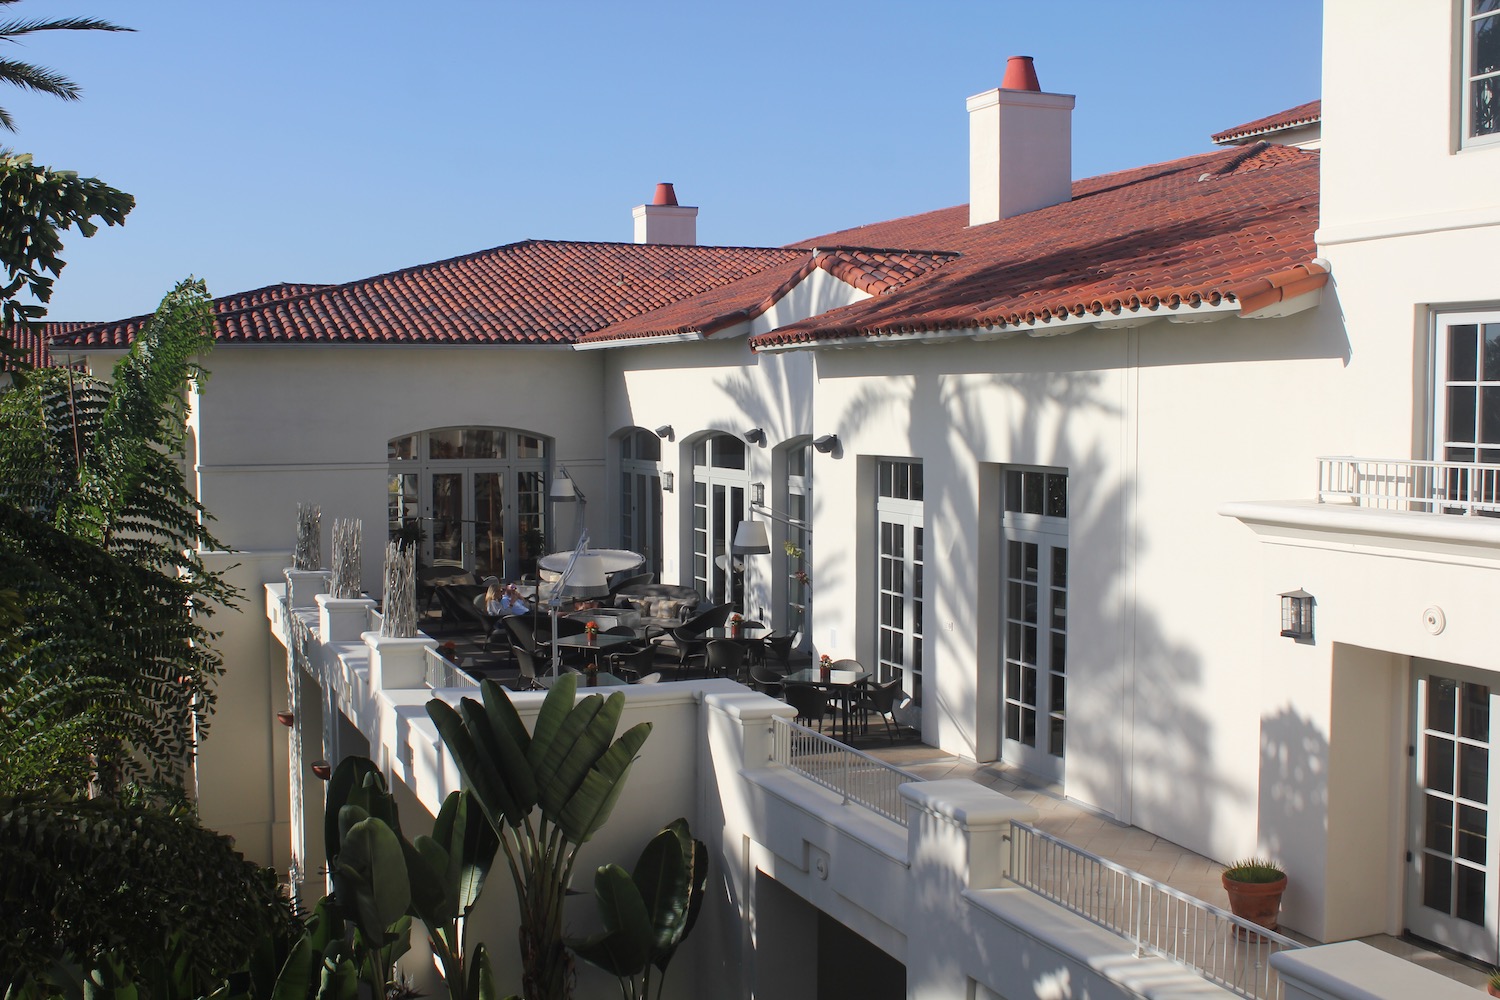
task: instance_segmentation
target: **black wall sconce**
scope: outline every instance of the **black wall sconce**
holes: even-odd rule
[[[751,485],[752,506],[763,506],[765,499],[765,484],[761,482],[756,482]]]
[[[660,475],[662,490],[669,493],[674,491],[675,474],[671,471],[664,471]]]
[[[672,425],[668,424],[657,427],[654,432],[659,438],[666,439],[670,439],[674,437],[674,430]]]
[[[757,445],[764,445],[767,439],[765,429],[757,427],[747,431],[744,435],[744,439],[747,443]]]
[[[1313,638],[1313,611],[1314,601],[1313,596],[1300,589],[1281,594],[1281,636],[1292,638],[1299,642],[1310,642]]]
[[[818,453],[828,454],[834,451],[839,445],[839,440],[836,434],[829,434],[813,440],[813,446]]]

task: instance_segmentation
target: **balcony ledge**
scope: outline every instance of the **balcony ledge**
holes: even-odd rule
[[[1462,560],[1486,563],[1500,562],[1500,519],[1455,515],[1374,509],[1348,504],[1332,504],[1309,500],[1282,501],[1234,501],[1219,506],[1218,514],[1240,520],[1268,541],[1319,546],[1419,550],[1430,555],[1445,553]]]

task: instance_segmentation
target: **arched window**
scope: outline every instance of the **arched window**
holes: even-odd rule
[[[451,427],[425,430],[395,438],[388,443],[388,503],[390,536],[420,543],[419,561],[431,565],[446,565],[473,570],[481,576],[512,578],[535,572],[537,559],[544,551],[547,527],[545,517],[550,443],[542,437],[515,429],[494,427]]]

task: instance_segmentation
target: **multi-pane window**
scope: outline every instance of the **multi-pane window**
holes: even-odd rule
[[[659,466],[661,448],[659,438],[650,431],[635,429],[620,439],[619,518],[619,543],[622,548],[640,553],[644,556],[646,569],[659,575],[661,571],[660,541],[662,520],[661,484]]]
[[[784,632],[806,631],[809,616],[812,590],[808,569],[810,559],[811,533],[809,527],[811,511],[811,445],[801,445],[790,450],[787,455],[786,506],[787,523],[783,562],[787,583],[787,601]]]
[[[693,521],[692,530],[694,586],[705,599],[714,602],[739,602],[742,589],[742,573],[730,550],[733,532],[740,521],[745,519],[749,481],[745,469],[746,462],[745,443],[732,434],[713,434],[694,444]]]
[[[388,525],[391,538],[419,544],[423,563],[458,565],[484,575],[514,577],[535,571],[537,557],[544,552],[547,528],[543,504],[547,483],[547,441],[539,436],[505,428],[483,427],[436,428],[391,439],[388,443]]]
[[[1004,625],[1003,732],[1008,754],[1027,769],[1047,772],[1064,756],[1066,727],[1067,600],[1068,589],[1067,476],[1063,471],[1012,469],[1006,471],[1003,553],[1003,619]]]
[[[921,462],[881,460],[878,465],[877,504],[877,546],[877,672],[882,681],[902,676],[903,687],[914,703],[921,704],[922,674],[924,526],[923,478]]]
[[[1500,313],[1492,314],[1451,314],[1440,317],[1438,325],[1437,376],[1436,457],[1443,461],[1500,464]]]
[[[1500,0],[1465,0],[1465,14],[1463,56],[1465,94],[1463,115],[1465,138],[1470,141],[1500,134]]]

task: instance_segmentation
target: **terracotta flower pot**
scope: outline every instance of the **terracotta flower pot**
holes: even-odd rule
[[[1488,994],[1492,997],[1500,998],[1500,987],[1498,987],[1493,983],[1487,983],[1486,986]]]
[[[1273,882],[1253,883],[1233,880],[1226,875],[1221,875],[1221,881],[1228,895],[1231,910],[1237,916],[1251,921],[1274,932],[1279,928],[1278,919],[1281,899],[1287,885],[1286,875]]]

